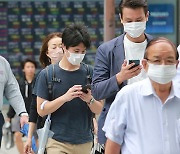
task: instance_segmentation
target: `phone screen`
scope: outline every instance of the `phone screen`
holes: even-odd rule
[[[139,65],[140,65],[140,60],[129,60],[129,64],[134,63],[136,64],[129,69],[131,69]]]

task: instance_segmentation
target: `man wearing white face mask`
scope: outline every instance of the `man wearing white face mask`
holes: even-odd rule
[[[92,123],[92,112],[98,114],[102,109],[102,103],[95,100],[91,94],[90,86],[87,91],[82,89],[85,85],[90,84],[90,76],[92,76],[92,68],[88,65],[81,63],[86,53],[86,49],[90,47],[90,37],[85,27],[81,25],[75,25],[71,25],[65,28],[62,35],[62,47],[64,54],[62,60],[58,63],[54,65],[54,76],[57,80],[53,82],[53,96],[52,101],[48,101],[48,88],[47,81],[46,70],[44,70],[40,73],[37,84],[37,110],[39,115],[43,116],[51,113],[51,129],[54,133],[52,139],[48,139],[47,147],[47,153],[50,154],[54,153],[62,154],[66,153],[71,154],[89,154],[91,150],[93,138],[92,133],[91,127]],[[52,68],[51,64],[48,69]]]
[[[121,23],[123,24],[125,33],[114,39],[104,43],[98,49],[96,56],[94,70],[93,72],[92,91],[93,96],[98,100],[105,99],[105,104],[98,121],[98,140],[100,144],[105,144],[106,140],[105,134],[102,130],[106,116],[111,105],[118,91],[124,86],[146,78],[145,73],[141,65],[139,65],[131,69],[134,64],[135,63],[129,64],[129,60],[139,60],[143,59],[144,54],[147,43],[153,38],[144,32],[146,28],[146,23],[148,19],[149,14],[146,1],[144,0],[121,0],[120,5],[119,3],[120,17]]]
[[[137,38],[141,36],[144,32],[144,31],[146,28],[146,21],[138,22],[127,22],[127,23],[122,20],[123,26],[124,26],[124,30],[127,34],[128,35],[132,38]]]
[[[83,61],[85,54],[75,53],[71,53],[71,52],[67,50],[68,54],[69,52],[69,58],[66,54],[67,59],[69,62],[70,63],[73,65],[81,65],[79,64]]]
[[[155,39],[148,43],[144,57],[145,58],[142,62],[144,68],[147,74],[148,78],[138,82],[131,85],[125,86],[117,95],[114,101],[109,110],[103,129],[106,133],[106,137],[108,138],[106,145],[106,154],[119,154],[120,150],[122,154],[180,154],[180,93],[177,84],[172,81],[173,78],[176,74],[179,56],[176,48],[172,42],[165,38],[160,37]]]

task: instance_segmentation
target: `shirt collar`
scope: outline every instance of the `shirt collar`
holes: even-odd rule
[[[180,88],[179,84],[175,83],[177,82],[172,81],[172,89],[171,87],[172,91],[171,89],[173,95],[179,98],[180,98]]]
[[[143,81],[143,85],[141,90],[141,94],[144,96],[152,95],[152,94],[156,95],[156,94],[153,87],[152,86],[151,82],[149,78],[148,78]],[[175,96],[179,98],[180,98],[180,86],[179,86],[172,81],[172,85],[171,90],[169,97],[174,97]],[[147,86],[144,86],[145,85]]]
[[[152,86],[151,82],[149,78],[146,78],[143,82],[143,84],[141,90],[141,94],[144,96],[146,96],[154,94],[154,90]]]

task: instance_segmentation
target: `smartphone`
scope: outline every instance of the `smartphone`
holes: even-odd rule
[[[136,64],[134,65],[129,69],[131,69],[139,65],[140,65],[140,60],[129,60],[129,64],[134,63]]]
[[[81,91],[87,94],[88,93],[87,89],[91,89],[91,85],[90,84],[86,84],[88,85],[82,86],[82,90]]]

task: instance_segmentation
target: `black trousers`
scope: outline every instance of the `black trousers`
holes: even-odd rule
[[[2,129],[4,122],[4,118],[1,112],[0,113],[0,148],[1,148],[2,134]]]

